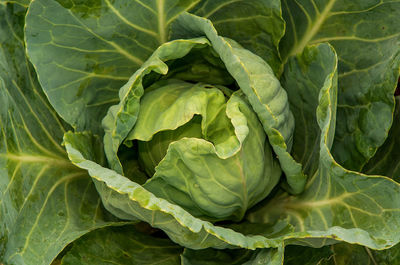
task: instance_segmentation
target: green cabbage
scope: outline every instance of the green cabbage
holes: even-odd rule
[[[135,125],[126,140],[137,140],[138,158],[150,179],[144,184],[145,188],[157,196],[183,207],[195,216],[218,220],[234,219],[238,221],[242,219],[247,209],[266,197],[278,182],[281,172],[279,165],[275,159],[259,120],[241,92],[237,91],[226,96],[220,89],[211,85],[199,83],[194,84],[172,79],[160,81],[147,88],[140,102],[139,114]],[[228,91],[228,87],[221,90]]]
[[[398,150],[400,126],[399,98],[397,93],[400,64],[400,1],[218,0],[100,0],[96,1],[58,0],[2,0],[0,4],[0,265],[171,264],[270,264],[399,264],[400,236],[400,154]]]

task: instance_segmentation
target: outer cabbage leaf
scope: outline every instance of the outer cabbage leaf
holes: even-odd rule
[[[61,265],[87,265],[91,264],[102,265],[121,264],[125,265],[132,264],[162,264],[171,265],[175,264],[190,265],[229,265],[243,265],[258,264],[279,265],[283,264],[283,248],[275,249],[265,249],[251,250],[245,249],[223,250],[211,249],[199,250],[185,249],[184,252],[182,247],[174,244],[167,239],[145,234],[133,226],[126,226],[122,227],[111,227],[94,231],[75,241],[62,259]]]
[[[278,51],[279,43],[284,34],[285,28],[285,23],[282,17],[281,6],[281,2],[277,0],[237,0],[233,1],[219,0],[203,0],[190,12],[197,15],[211,20],[216,29],[220,35],[233,39],[249,50],[263,58],[271,67],[275,73],[280,72],[282,65]]]
[[[114,265],[118,264],[122,265],[137,264],[149,265],[154,264],[177,265],[181,264],[180,258],[183,248],[174,244],[170,240],[163,238],[159,238],[142,233],[136,228],[132,226],[125,226],[121,227],[111,227],[94,231],[77,240],[72,244],[72,248],[68,251],[62,259],[61,265]]]
[[[379,176],[368,176],[360,173],[347,170],[336,163],[329,151],[334,136],[336,100],[337,60],[333,48],[326,44],[314,46],[307,47],[302,54],[290,59],[285,69],[285,79],[287,83],[291,79],[297,80],[299,86],[288,88],[288,95],[308,97],[318,95],[319,103],[316,109],[304,107],[303,111],[314,116],[317,122],[309,123],[310,129],[319,126],[321,133],[319,151],[319,165],[313,176],[307,184],[305,191],[299,196],[290,196],[283,194],[274,198],[264,207],[249,215],[250,220],[257,223],[261,223],[265,220],[270,220],[272,214],[280,214],[289,218],[289,222],[296,228],[292,239],[286,243],[303,244],[318,247],[340,241],[364,245],[376,249],[382,249],[390,247],[399,242],[400,234],[395,228],[399,226],[400,216],[398,209],[400,205],[400,185],[388,178]],[[289,101],[301,107],[305,100],[300,97]],[[291,93],[290,89],[301,91],[300,93]],[[321,79],[319,75],[324,75],[326,79]],[[314,87],[321,87],[320,92]]]
[[[377,151],[372,159],[364,166],[363,171],[367,174],[379,174],[384,175],[390,177],[396,181],[400,183],[400,149],[397,148],[400,144],[400,97],[396,97],[396,108],[393,117],[393,123],[389,133],[388,137],[385,142]]]
[[[159,0],[145,1],[111,0],[91,1],[89,7],[86,2],[76,1],[35,0],[31,2],[26,20],[26,33],[27,51],[31,60],[37,71],[40,82],[52,105],[60,116],[78,130],[89,129],[98,134],[103,133],[100,123],[109,106],[118,102],[118,90],[129,78],[131,74],[139,68],[158,46],[168,40],[169,25],[180,12],[187,10],[194,6],[198,1],[182,0]]]
[[[296,265],[300,264],[305,265],[338,265],[341,263],[337,263],[334,256],[335,254],[331,249],[331,247],[314,248],[299,246],[288,246],[285,248],[284,263],[286,265]],[[350,256],[352,254],[347,253],[346,254]],[[345,264],[348,265],[350,264]]]
[[[400,263],[400,244],[397,244],[397,245],[389,249],[388,249],[381,251],[373,251],[369,252],[372,254],[368,254],[377,264],[388,265],[399,265]]]
[[[23,31],[23,23],[25,15],[25,9],[17,5],[8,4],[7,6],[0,5],[0,166],[0,263],[20,265],[47,265],[71,242],[90,231],[101,227],[117,224],[114,218],[102,208],[101,201],[88,173],[71,164],[61,143],[64,132],[70,127],[63,123],[49,104],[38,83],[33,69],[24,54]],[[98,149],[93,149],[92,152],[103,152]]]
[[[366,265],[396,265],[400,264],[400,251],[399,244],[389,249],[377,251],[369,249],[363,246],[345,243],[340,243],[320,248],[312,248],[300,246],[287,246],[285,249],[285,265],[295,265],[299,264],[310,265],[357,265],[361,264]]]
[[[338,69],[339,81],[338,108],[338,123],[332,152],[340,164],[349,169],[360,171],[362,167],[375,153],[378,147],[382,145],[386,137],[392,122],[392,115],[394,108],[394,100],[393,95],[399,74],[400,60],[400,15],[400,2],[389,0],[376,1],[312,0],[297,1],[293,0],[282,0],[283,16],[287,23],[287,32],[281,42],[281,53],[284,63],[291,56],[301,53],[306,45],[324,42],[330,42],[337,52],[339,63]]]
[[[26,40],[28,54],[38,73],[40,82],[52,105],[63,119],[79,130],[89,129],[101,135],[102,130],[98,121],[102,119],[108,107],[118,102],[118,90],[154,51],[157,47],[169,40],[169,29],[171,24],[181,12],[197,8],[199,13],[207,12],[212,20],[216,21],[225,35],[236,39],[241,43],[264,58],[267,58],[275,70],[280,66],[277,47],[284,31],[284,23],[281,14],[279,1],[254,1],[250,4],[245,1],[158,0],[144,1],[111,0],[92,1],[89,8],[86,2],[59,0],[36,0],[31,2],[26,24]],[[234,14],[235,20],[226,20],[225,14]],[[26,6],[30,1],[26,0],[18,2]]]
[[[377,264],[382,265],[388,265],[393,263],[387,263],[381,259],[379,260],[374,257],[373,253],[374,251],[362,246],[356,245],[352,245],[342,243],[331,246],[331,250],[332,250],[336,264],[343,265],[356,265],[360,264],[373,265]],[[382,251],[376,251],[376,253],[388,251],[384,250]]]
[[[243,264],[244,265],[260,264],[277,265],[283,265],[284,259],[284,247],[283,245],[275,249],[262,249],[254,256],[250,260]]]
[[[258,250],[239,249],[229,250],[219,250],[210,248],[203,250],[197,250],[185,249],[182,255],[182,265],[216,265],[221,264],[242,265],[258,253]]]
[[[336,58],[333,49],[325,45],[317,48],[306,48],[303,53],[297,56],[295,61],[293,60],[289,61],[281,78],[282,86],[286,88],[288,94],[290,106],[296,121],[296,128],[295,126],[292,154],[296,161],[302,164],[304,172],[309,176],[314,176],[317,172],[320,166],[318,162],[320,155],[321,130],[316,121],[316,110],[319,104],[319,94],[322,86],[328,85],[326,78],[330,76],[329,82],[336,92],[337,77],[335,72],[336,70]],[[332,119],[329,137],[325,140],[329,149],[331,148],[335,129],[335,119]],[[336,97],[335,93],[332,97]]]

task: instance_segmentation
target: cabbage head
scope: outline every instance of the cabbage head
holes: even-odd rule
[[[253,110],[242,93],[238,91],[232,93],[228,88],[199,83],[190,83],[173,79],[157,82],[148,88],[141,99],[139,114],[135,125],[126,139],[130,141],[137,140],[138,161],[150,179],[142,186],[157,196],[183,207],[196,216],[209,219],[224,220],[228,219],[239,220],[244,216],[246,210],[267,196],[277,183],[281,174],[280,167],[273,154],[262,126]]]
[[[154,195],[186,210],[192,215],[210,221],[234,220],[239,221],[243,218],[247,210],[269,195],[281,178],[281,168],[268,138],[268,134],[274,129],[278,130],[281,144],[285,149],[277,151],[290,158],[288,151],[291,145],[295,119],[289,109],[287,94],[276,78],[270,66],[261,58],[230,39],[218,36],[213,27],[207,20],[188,14],[182,14],[175,24],[178,32],[202,31],[214,35],[215,41],[200,37],[173,40],[162,45],[158,48],[120,91],[120,104],[111,107],[103,122],[106,155],[114,169],[120,172],[125,172],[118,156],[119,146],[122,142],[126,153],[132,153],[135,159],[125,164],[135,163],[146,178],[143,187]],[[306,179],[298,172],[288,174],[288,189],[294,192],[301,192]],[[123,121],[118,118],[126,108],[134,109],[129,114],[129,119]],[[264,125],[259,118],[256,110],[262,115],[266,115]],[[191,24],[194,28],[186,27]]]

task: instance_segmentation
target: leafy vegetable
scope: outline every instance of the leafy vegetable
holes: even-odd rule
[[[16,5],[0,6],[0,36],[1,40],[0,61],[1,140],[0,147],[0,260],[5,264],[49,264],[67,244],[92,230],[110,225],[124,223],[110,216],[102,207],[100,199],[87,173],[71,164],[61,143],[63,135],[70,127],[59,119],[47,101],[38,83],[34,72],[24,53],[23,32],[22,32],[25,10]]]
[[[123,227],[110,227],[94,231],[77,240],[72,247],[62,259],[61,264],[67,265],[82,264],[172,264],[179,264],[180,260],[180,255],[183,251],[181,247],[174,244],[167,239],[157,237],[141,233],[135,226],[125,226]]]
[[[216,0],[119,0],[75,1],[53,0],[2,1],[0,5],[0,265],[77,264],[399,264],[400,220],[400,154],[396,147],[399,140],[399,98],[396,91],[400,73],[400,1]]]

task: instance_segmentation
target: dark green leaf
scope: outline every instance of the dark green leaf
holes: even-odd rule
[[[331,246],[330,248],[333,254],[334,265],[357,265],[361,264],[370,265],[387,265],[384,263],[377,263],[377,262],[372,255],[372,250],[370,250],[365,247],[359,245],[355,245],[349,244],[342,243],[336,244]]]
[[[307,126],[314,128],[318,125],[321,131],[319,146],[319,161],[318,169],[307,184],[304,192],[298,197],[281,195],[271,199],[266,206],[249,215],[249,220],[258,223],[270,220],[273,213],[281,209],[283,216],[288,216],[290,222],[299,233],[292,233],[292,239],[286,242],[316,246],[322,246],[339,240],[363,245],[377,249],[387,248],[399,242],[400,234],[397,228],[400,223],[400,185],[386,177],[376,176],[367,176],[360,173],[346,170],[336,163],[329,151],[333,138],[335,127],[336,93],[336,56],[331,46],[327,44],[320,44],[307,47],[302,54],[289,60],[286,71],[290,71],[290,78],[313,85],[307,86],[298,85],[300,98],[316,96],[311,93],[318,93],[319,104],[314,110],[303,105],[303,110],[316,120]],[[303,100],[294,100],[291,104],[298,104],[298,108],[302,108]],[[321,87],[319,92],[313,86]],[[321,74],[326,79],[320,79]],[[288,93],[290,97],[293,93]]]
[[[373,158],[367,163],[363,169],[363,172],[370,174],[378,174],[388,176],[392,178],[398,182],[400,182],[400,149],[398,148],[400,145],[400,97],[396,97],[396,109],[393,118],[393,123],[391,128],[389,132],[389,135],[385,142],[378,150]]]
[[[110,227],[96,230],[88,234],[74,242],[71,248],[62,259],[61,265],[134,265],[138,264],[143,265],[159,264],[168,265],[181,265],[180,258],[183,248],[178,245],[173,244],[170,240],[156,237],[142,233],[132,226],[124,226],[122,227]]]
[[[88,174],[75,166],[69,161],[64,148],[60,145],[64,131],[69,128],[61,121],[44,96],[32,68],[24,54],[23,36],[22,32],[25,13],[25,9],[19,6],[10,4],[6,6],[0,5],[0,177],[0,259],[4,264],[27,265],[48,265],[67,244],[91,230],[111,224],[106,220],[111,220],[102,208],[100,199]]]
[[[378,251],[369,249],[363,246],[358,245],[354,245],[343,243],[339,244],[333,245],[330,248],[333,254],[334,265],[357,265],[361,264],[370,265],[400,265],[400,244],[388,249]]]
[[[243,264],[244,265],[262,264],[269,265],[283,265],[284,259],[284,248],[285,247],[281,246],[280,247],[273,249],[272,248],[266,249],[262,249],[250,259],[250,260]]]
[[[190,9],[198,1],[184,0],[154,0],[150,1],[106,0],[90,1],[89,5],[84,1],[74,1],[36,0],[31,3],[26,20],[26,34],[27,50],[30,58],[38,73],[39,80],[52,105],[60,116],[73,126],[79,130],[89,129],[98,134],[102,134],[101,121],[109,106],[118,102],[118,90],[127,81],[134,71],[138,69],[157,47],[168,40],[169,24],[183,11]]]
[[[313,248],[298,246],[287,246],[285,249],[285,265],[296,265],[300,264],[305,265],[396,265],[400,264],[400,249],[399,244],[389,249],[377,251],[375,250],[371,250],[363,246],[352,244],[341,243],[319,248]]]
[[[283,265],[283,248],[279,247],[281,248],[275,249],[260,249],[253,251],[244,249],[222,250],[210,249],[200,250],[196,251],[196,250],[185,249],[185,250],[182,256],[182,265],[250,265],[256,264],[271,265]]]
[[[298,264],[305,265],[340,265],[335,262],[334,253],[329,246],[324,247],[320,248],[314,248],[299,246],[287,246],[285,249],[284,261],[284,265],[300,265]]]
[[[194,14],[211,20],[213,24],[221,36],[227,37],[233,39],[249,50],[263,58],[271,67],[275,73],[280,72],[282,65],[278,51],[279,43],[284,34],[285,26],[282,16],[280,0],[237,0],[233,1],[221,0],[203,0],[193,11]]]
[[[185,249],[182,255],[182,265],[218,265],[222,264],[237,265],[242,265],[254,256],[259,251],[254,251],[246,249],[221,250],[208,248],[210,249],[200,250]]]
[[[330,42],[337,52],[339,61],[338,70],[339,81],[338,108],[338,121],[333,152],[336,159],[347,168],[358,171],[374,154],[379,146],[383,144],[392,121],[392,114],[394,107],[394,101],[393,96],[399,74],[400,58],[400,27],[397,27],[400,23],[400,2],[396,0],[371,1],[315,0],[283,0],[282,4],[285,21],[287,22],[287,32],[281,43],[281,55],[285,63],[291,55],[300,54],[307,45],[325,42]]]
[[[375,251],[371,250],[368,254],[369,256],[375,260],[377,264],[382,265],[400,265],[400,244],[398,244],[392,247],[392,248],[380,251]]]
[[[332,47],[328,45],[306,47],[303,53],[288,61],[282,77],[282,86],[286,88],[290,104],[290,108],[295,118],[296,123],[294,135],[292,154],[296,161],[302,164],[304,172],[310,177],[315,174],[319,167],[319,156],[321,136],[321,130],[316,120],[316,112],[319,102],[319,92],[328,80],[336,88],[337,81],[336,72],[336,57]],[[335,130],[335,120],[331,120],[332,129],[327,142],[328,148],[331,147],[333,140],[333,134]],[[335,100],[336,93],[332,96]]]

